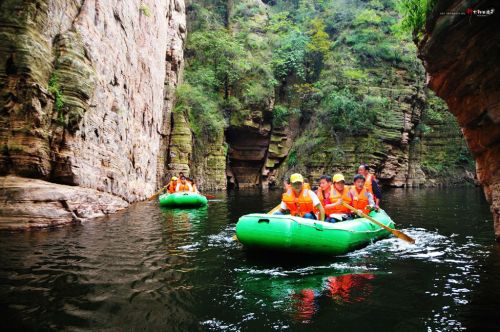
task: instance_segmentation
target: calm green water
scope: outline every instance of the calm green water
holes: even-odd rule
[[[500,247],[493,242],[491,214],[480,190],[470,189],[394,190],[386,193],[383,206],[403,230],[416,239],[418,244],[411,246],[393,238],[381,241],[346,256],[333,258],[251,255],[232,239],[237,219],[243,214],[269,210],[277,204],[280,192],[244,191],[220,194],[205,210],[160,210],[156,203],[141,203],[111,217],[79,225],[50,230],[20,233],[0,233],[0,312],[3,329],[44,330],[104,330],[229,331],[248,330],[401,331],[500,330],[500,320],[496,314],[500,309]]]

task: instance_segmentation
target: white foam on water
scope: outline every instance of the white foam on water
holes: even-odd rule
[[[238,242],[235,238],[235,225],[229,225],[220,232],[216,234],[209,235],[207,238],[207,246],[212,247],[221,247],[225,248],[234,247],[238,246]]]
[[[280,267],[263,269],[251,268],[235,268],[234,271],[237,272],[244,272],[253,275],[266,275],[274,277],[285,277],[297,275],[308,275],[317,273],[318,271],[327,270],[333,274],[341,272],[342,273],[350,272],[369,271],[373,271],[378,269],[375,267],[370,267],[366,265],[353,264],[343,263],[334,263],[327,265],[311,266],[289,270],[285,270]]]
[[[226,323],[220,320],[214,318],[201,322],[200,324],[206,328],[211,331],[238,331],[241,329],[238,327],[234,324]]]
[[[196,251],[200,248],[201,244],[199,242],[195,242],[195,243],[178,247],[178,249],[186,251]]]

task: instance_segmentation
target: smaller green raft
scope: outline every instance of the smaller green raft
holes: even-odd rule
[[[159,203],[161,207],[182,208],[189,208],[206,206],[208,201],[206,197],[200,194],[188,192],[177,192],[179,193],[165,194],[159,196]]]
[[[236,235],[239,241],[246,247],[250,249],[259,249],[294,252],[310,254],[341,255],[365,246],[374,241],[387,237],[392,233],[363,218],[334,223],[330,223],[286,215],[250,214],[241,216],[236,226]],[[394,229],[394,223],[384,210],[377,212],[371,212],[370,216],[387,226]]]

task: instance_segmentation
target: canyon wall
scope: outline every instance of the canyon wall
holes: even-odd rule
[[[498,30],[498,4],[494,1],[438,1],[432,13],[428,17],[423,38],[418,44],[420,56],[428,74],[428,85],[439,96],[445,100],[451,113],[455,115],[475,161],[478,181],[482,184],[486,198],[491,205],[496,238],[500,241],[500,99],[500,77],[498,67],[498,61],[500,53],[500,30]],[[494,13],[489,15],[476,14],[475,10],[488,11],[493,9]]]
[[[30,217],[20,212],[20,205],[30,206],[33,224],[39,226],[50,222],[50,217],[45,218],[42,206],[48,201],[65,202],[64,195],[55,198],[47,192],[79,191],[70,200],[86,200],[88,204],[99,206],[101,215],[111,211],[105,206],[125,207],[127,203],[144,199],[154,193],[164,175],[166,161],[164,157],[169,141],[171,115],[175,89],[181,77],[183,64],[183,49],[186,32],[184,4],[181,0],[108,1],[90,0],[39,0],[13,1],[7,0],[0,3],[0,175],[7,176],[0,179],[0,226],[22,214],[25,221],[20,227],[30,227]],[[61,203],[59,207],[67,212],[60,223],[86,217],[65,203]],[[32,186],[32,178],[48,182]]]

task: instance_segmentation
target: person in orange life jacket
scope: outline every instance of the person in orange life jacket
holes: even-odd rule
[[[284,215],[288,209],[292,215],[310,219],[316,219],[314,211],[315,209],[319,211],[319,219],[323,221],[325,217],[325,213],[320,201],[313,191],[303,188],[304,179],[301,174],[296,173],[291,175],[290,180],[291,184],[291,188],[282,195],[282,200],[279,211],[275,212],[276,215]]]
[[[184,177],[186,178],[186,182],[192,185],[190,186],[193,186],[193,179],[185,176],[183,172],[179,172],[179,177],[177,178],[181,179],[180,178]],[[180,181],[179,179],[178,182]]]
[[[364,176],[360,174],[356,174],[354,178],[354,186],[349,190],[352,196],[353,202],[352,206],[357,209],[367,214],[373,210],[377,209],[374,199],[373,195],[368,191],[364,185],[365,184],[365,180]]]
[[[349,191],[350,188],[345,186],[345,177],[339,173],[334,175],[333,180],[328,176],[325,176],[320,179],[320,190],[318,190],[318,196],[325,209],[327,218],[325,221],[334,222],[353,219],[350,215],[350,210],[341,205],[343,201],[348,204],[352,204],[352,197]]]
[[[183,175],[180,179],[180,182],[178,181],[175,192],[192,192],[193,190],[192,185],[186,181],[186,177],[184,176]]]
[[[316,193],[322,205],[325,210],[325,222],[333,222],[329,216],[330,213],[331,199],[333,196],[332,189],[333,191],[333,185],[331,176],[327,175],[320,176],[319,188]]]
[[[177,185],[177,177],[173,176],[170,181],[166,188],[168,192],[168,193],[172,193],[176,191],[175,190]]]
[[[373,194],[376,206],[378,207],[382,196],[381,190],[378,184],[378,182],[373,174],[369,172],[369,166],[365,164],[361,164],[358,168],[358,174],[364,175],[365,179],[365,187],[369,192]]]

